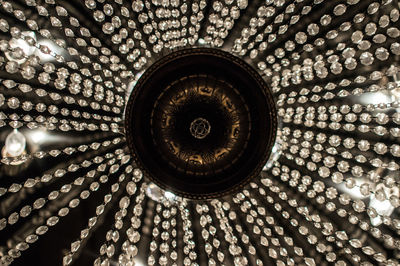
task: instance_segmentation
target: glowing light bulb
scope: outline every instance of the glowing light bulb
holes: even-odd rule
[[[48,136],[46,132],[42,130],[31,130],[33,131],[29,132],[28,138],[32,140],[35,144],[39,144],[43,142]]]
[[[6,151],[10,156],[15,157],[20,155],[24,152],[26,145],[26,140],[25,136],[16,129],[14,129],[7,137],[5,143],[5,147]]]

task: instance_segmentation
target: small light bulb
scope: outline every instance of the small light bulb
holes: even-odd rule
[[[5,147],[6,151],[10,156],[15,157],[20,155],[24,152],[26,145],[26,140],[25,136],[16,129],[14,129],[7,137],[5,143]]]

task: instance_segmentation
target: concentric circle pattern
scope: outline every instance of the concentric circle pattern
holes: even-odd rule
[[[400,257],[400,57],[399,0],[389,0],[67,0],[0,0],[0,265],[233,265],[399,265]],[[191,197],[190,186],[177,188],[161,181],[164,176],[149,172],[161,167],[194,176],[198,173],[208,176],[207,171],[195,164],[183,168],[181,162],[200,153],[191,160],[214,165],[238,184],[232,195],[214,185],[213,197]],[[179,59],[177,55],[198,49],[211,50],[232,62],[247,62],[217,71],[203,66],[197,74],[190,66],[171,73],[163,94],[156,88],[144,89],[143,81],[155,66],[166,58]],[[232,170],[228,173],[222,165],[229,160],[234,165],[237,152],[220,157],[207,156],[209,148],[191,153],[195,144],[213,139],[213,148],[229,147],[243,149],[251,179],[241,183],[248,175]],[[160,156],[148,167],[131,147],[140,143],[142,137],[159,148],[146,151],[149,156]],[[246,75],[236,72],[234,66],[247,68],[268,90],[243,89],[236,81],[250,82]],[[189,93],[171,110],[173,124],[167,123],[163,116],[170,100],[182,96],[182,85]],[[226,96],[200,97],[201,88],[217,86]],[[226,132],[237,125],[241,128],[237,137],[226,138]],[[182,153],[173,153],[168,145],[181,140]],[[145,118],[154,130],[136,127]],[[129,104],[134,95],[142,95],[138,106]],[[276,117],[276,123],[261,123],[264,117]],[[270,147],[262,157],[257,155],[265,147]],[[128,116],[134,130],[130,130],[126,123]],[[276,110],[276,116],[270,116],[269,110]],[[268,104],[260,105],[269,96]],[[146,107],[144,103],[151,100],[152,104]]]
[[[216,49],[202,48],[190,48],[174,52],[156,62],[145,72],[136,85],[127,103],[125,115],[125,133],[128,145],[136,161],[147,177],[161,187],[184,197],[194,199],[207,199],[220,197],[240,190],[259,174],[271,153],[277,130],[277,114],[271,91],[259,75],[246,63],[228,53]]]

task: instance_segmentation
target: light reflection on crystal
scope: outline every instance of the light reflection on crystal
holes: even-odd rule
[[[381,91],[383,92],[376,92],[366,93],[361,96],[360,97],[360,102],[366,105],[369,104],[381,104],[381,103],[385,104],[393,102],[392,101],[389,92],[385,91]]]
[[[369,206],[375,209],[379,215],[373,218],[372,217],[370,218],[371,220],[372,225],[377,226],[378,226],[383,223],[382,218],[380,215],[389,216],[391,215],[394,209],[394,208],[388,200],[380,201],[376,199],[374,195],[371,195]]]
[[[34,143],[36,144],[40,144],[45,141],[47,142],[49,140],[50,136],[43,130],[39,130],[41,129],[37,130],[32,130],[27,132],[28,135],[30,140]]]
[[[177,196],[171,192],[161,189],[160,187],[153,183],[149,183],[146,189],[146,195],[152,199],[153,200],[159,202],[161,202],[166,199],[167,200],[173,202],[177,200]]]
[[[11,49],[15,50],[11,52],[6,52],[5,54],[8,60],[17,62],[20,64],[26,62],[27,58],[33,54],[36,50],[37,49],[33,46],[29,45],[25,38],[30,38],[34,41],[36,41],[36,36],[34,32],[30,31],[25,31],[21,33],[21,38],[16,39],[16,38],[11,39],[9,43]]]
[[[282,151],[280,141],[276,141],[276,142],[272,149],[270,157],[267,162],[263,168],[263,170],[267,170],[271,168],[275,162],[277,162],[279,158],[281,155]]]

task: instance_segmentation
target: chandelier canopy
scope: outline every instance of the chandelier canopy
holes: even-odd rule
[[[277,116],[272,94],[260,76],[244,61],[225,52],[216,49],[202,48],[191,48],[171,53],[153,64],[141,77],[135,87],[126,107],[125,130],[128,144],[135,157],[137,162],[153,182],[166,189],[187,198],[198,199],[216,198],[237,191],[245,185],[255,176],[259,174],[270,155],[277,131]]]

